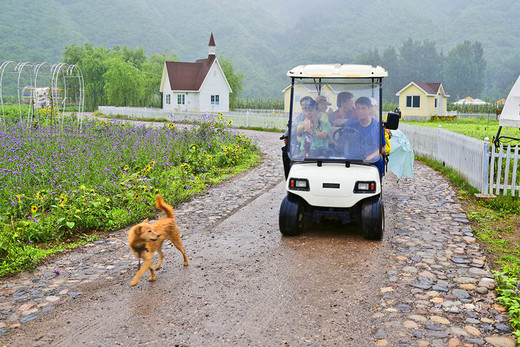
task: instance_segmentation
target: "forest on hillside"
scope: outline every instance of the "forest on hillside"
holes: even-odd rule
[[[184,2],[177,0],[116,0],[108,2],[100,0],[49,0],[44,3],[34,0],[2,0],[0,4],[0,60],[59,62],[63,60],[66,47],[75,44],[81,47],[87,43],[110,50],[117,46],[144,50],[148,58],[154,55],[175,55],[180,61],[193,61],[207,56],[207,44],[210,32],[214,33],[218,54],[231,60],[236,70],[244,74],[242,97],[281,98],[283,90],[289,83],[285,72],[297,65],[311,63],[342,63],[363,62],[380,64],[389,70],[388,91],[385,95],[388,99],[411,80],[427,82],[442,82],[451,96],[467,96],[494,99],[504,97],[520,73],[520,3],[512,0],[439,0],[434,2],[426,0],[376,0],[369,2],[358,0],[324,0],[320,2],[305,0],[265,0],[261,2],[222,0],[218,2],[199,0]],[[421,54],[411,58],[404,53],[408,47],[429,49],[433,53],[425,56],[430,63],[426,66],[421,60]],[[476,65],[462,73],[471,54]],[[471,74],[462,84],[456,73]]]

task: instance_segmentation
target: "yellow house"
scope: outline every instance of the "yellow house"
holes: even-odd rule
[[[506,100],[503,98],[499,100],[494,103],[495,106],[498,107],[503,107],[505,104]]]
[[[318,95],[318,93],[315,85],[311,84],[295,84],[294,93],[295,103],[293,112],[298,113],[302,112],[299,102],[303,97],[308,96],[312,97],[314,100]],[[324,95],[327,99],[332,105],[334,108],[336,105],[337,93],[330,85],[326,84],[322,88],[319,95]],[[284,111],[289,113],[290,111],[291,86],[287,86],[283,91],[284,95]]]
[[[445,91],[441,83],[425,83],[412,81],[395,95],[399,97],[399,107],[403,117],[429,118],[433,116],[447,116],[447,100],[449,96]]]

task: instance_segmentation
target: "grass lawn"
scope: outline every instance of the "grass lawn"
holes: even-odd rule
[[[482,140],[487,137],[491,140],[497,133],[499,127],[498,122],[493,114],[489,118],[482,116],[479,118],[461,118],[454,120],[441,120],[419,121],[403,121],[402,123],[421,126],[434,127],[436,128],[440,126],[444,129]],[[510,129],[513,134],[516,129]],[[520,131],[516,133],[520,136]]]

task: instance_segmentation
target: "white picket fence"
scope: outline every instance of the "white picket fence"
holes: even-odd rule
[[[99,106],[98,111],[107,115],[122,115],[137,118],[160,119],[164,119],[172,121],[195,121],[211,119],[216,119],[221,116],[226,121],[232,121],[233,126],[253,127],[257,127],[284,130],[287,128],[288,114],[281,110],[255,110],[243,109],[238,111],[218,113],[216,112],[194,112],[166,111],[162,109],[154,108],[124,107]]]
[[[508,195],[508,191],[513,196],[520,193],[520,182],[518,182],[518,161],[520,157],[520,145],[512,146],[508,144],[506,148],[502,143],[497,149],[493,143],[491,153],[489,183],[489,193],[496,195]]]
[[[427,157],[433,159],[442,163],[446,166],[455,170],[469,182],[469,184],[478,189],[483,193],[488,193],[489,161],[489,142],[473,138],[440,128],[436,128],[412,125],[401,123],[398,128],[408,137],[416,155]]]

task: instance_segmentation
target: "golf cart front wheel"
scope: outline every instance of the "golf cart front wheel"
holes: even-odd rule
[[[283,200],[280,208],[279,217],[279,224],[280,232],[285,236],[295,236],[299,235],[303,232],[304,226],[304,203],[299,197],[292,195],[287,195]]]
[[[361,217],[361,221],[363,233],[365,238],[373,240],[381,240],[383,236],[385,226],[384,211],[384,207],[380,197],[373,199],[368,199],[363,202],[362,206]]]

